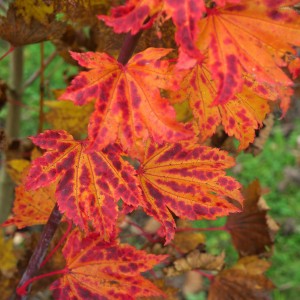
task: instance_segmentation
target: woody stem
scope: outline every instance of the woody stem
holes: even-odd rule
[[[53,209],[47,223],[44,228],[40,239],[37,246],[34,251],[32,255],[25,271],[18,285],[18,289],[26,282],[35,275],[39,268],[46,255],[48,248],[56,230],[62,218],[62,214],[59,211],[57,203]],[[19,300],[26,300],[28,296],[17,296],[16,299]],[[29,286],[27,291],[29,292],[31,287]]]

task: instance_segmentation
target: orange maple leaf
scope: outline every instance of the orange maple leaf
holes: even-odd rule
[[[29,226],[45,224],[48,220],[56,201],[55,198],[55,185],[50,185],[50,186],[41,188],[36,191],[30,191],[26,190],[23,184],[16,188],[15,193],[14,205],[13,210],[13,216],[3,223],[2,226],[8,226],[14,224],[20,229]]]
[[[185,129],[183,125],[176,122],[176,113],[166,98],[161,97],[159,88],[164,88],[169,77],[168,70],[169,64],[166,60],[162,61],[158,60],[169,53],[171,49],[159,49],[149,48],[137,54],[124,66],[105,53],[72,53],[73,58],[77,60],[79,64],[92,70],[86,72],[82,72],[73,80],[71,85],[60,98],[74,101],[78,105],[82,105],[96,98],[95,111],[90,119],[89,130],[89,137],[93,147],[100,150],[118,138],[125,149],[130,149],[140,140],[145,141],[149,135],[157,142],[167,141],[173,142],[191,137],[192,131]]]
[[[292,85],[292,81],[288,77],[279,67],[286,66],[286,63],[282,57],[288,52],[295,53],[292,45],[300,46],[300,23],[298,13],[291,8],[285,7],[285,5],[290,5],[290,1],[276,1],[271,10],[266,1],[241,0],[240,4],[230,4],[222,8],[207,9],[207,18],[202,19],[198,24],[200,31],[197,43],[199,49],[203,52],[208,51],[208,63],[217,87],[218,93],[213,104],[224,104],[234,97],[237,92],[241,91],[243,85],[242,74],[245,71],[253,76],[255,80],[277,86],[283,85],[288,86]]]
[[[148,254],[129,245],[118,245],[115,241],[110,243],[105,243],[99,235],[95,234],[91,234],[84,239],[78,230],[74,230],[69,236],[62,251],[66,259],[66,268],[60,272],[65,275],[53,283],[50,288],[54,290],[54,299],[125,299],[132,300],[138,297],[161,296],[165,294],[157,288],[154,284],[144,278],[140,273],[151,269],[157,264],[162,262],[167,256],[165,255],[156,255]]]
[[[154,217],[162,224],[167,243],[173,239],[175,231],[175,223],[171,211],[179,217],[186,219],[214,219],[219,216],[227,215],[231,212],[236,212],[240,211],[237,207],[226,200],[226,196],[242,204],[243,198],[239,190],[241,185],[232,178],[225,175],[224,169],[232,167],[235,160],[224,151],[194,144],[180,143],[169,145],[158,145],[148,143],[143,164],[138,171],[140,183],[145,198],[141,204],[146,213]]]
[[[211,75],[205,65],[196,64],[190,71],[186,72],[180,83],[180,89],[176,92],[171,94],[171,101],[178,102],[188,100],[194,116],[199,128],[200,137],[202,142],[215,133],[218,125],[223,124],[226,133],[230,136],[235,136],[240,142],[239,149],[245,149],[254,141],[255,135],[255,130],[261,126],[266,114],[270,111],[268,101],[255,93],[263,94],[258,88],[244,85],[243,90],[224,105],[212,105],[217,93],[216,86],[212,80]],[[259,88],[266,94],[263,96],[273,97],[272,93],[262,87]],[[252,84],[249,80],[248,85]]]

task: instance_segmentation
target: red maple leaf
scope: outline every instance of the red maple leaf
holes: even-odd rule
[[[165,296],[155,285],[139,274],[151,269],[157,264],[161,263],[167,256],[165,255],[153,255],[136,249],[129,245],[119,245],[115,241],[107,243],[98,235],[94,233],[82,239],[79,230],[74,230],[69,236],[62,251],[66,261],[66,268],[59,273],[64,273],[63,277],[55,281],[50,288],[54,290],[54,297],[61,300],[70,299],[74,300],[85,299],[96,299],[100,300],[109,299],[113,299],[132,300],[138,297],[157,296]]]
[[[171,211],[180,218],[189,219],[214,219],[219,216],[227,215],[231,212],[236,212],[240,211],[237,207],[226,200],[227,197],[241,203],[243,198],[239,190],[241,185],[230,177],[225,175],[224,169],[234,166],[234,159],[225,152],[220,150],[194,144],[178,143],[170,145],[158,145],[148,143],[145,155],[144,161],[139,170],[139,176],[140,182],[145,198],[141,204],[146,212],[155,218],[163,225],[163,229],[166,236],[166,243],[171,241],[175,232],[175,223]]]
[[[125,149],[130,149],[140,140],[145,141],[149,135],[157,142],[167,141],[172,142],[192,137],[192,132],[184,128],[182,124],[177,123],[174,109],[165,98],[161,97],[159,88],[164,88],[169,77],[169,62],[158,60],[169,53],[171,49],[161,49],[149,48],[137,54],[124,66],[113,58],[104,53],[72,53],[73,58],[77,60],[79,64],[91,70],[87,72],[82,72],[73,80],[71,85],[60,98],[74,101],[78,105],[82,105],[96,98],[95,111],[91,117],[89,128],[89,137],[93,147],[100,150],[118,138]]]
[[[86,231],[89,231],[91,223],[96,231],[101,232],[106,240],[114,232],[118,211],[116,202],[121,198],[128,205],[132,207],[136,207],[140,201],[140,191],[137,185],[137,181],[134,168],[120,157],[124,154],[117,145],[111,145],[100,151],[95,151],[85,152],[88,144],[87,140],[81,141],[77,141],[65,131],[53,131],[49,130],[31,139],[34,143],[47,151],[43,156],[38,158],[33,161],[31,168],[27,177],[26,188],[33,189],[48,185],[57,179],[60,179],[57,185],[56,192],[56,196],[60,211],[75,223]]]

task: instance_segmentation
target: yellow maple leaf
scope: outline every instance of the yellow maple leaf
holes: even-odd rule
[[[15,184],[17,185],[21,184],[22,180],[24,177],[24,172],[29,168],[30,164],[31,163],[27,160],[23,159],[15,159],[7,162],[6,169],[7,172]]]
[[[0,235],[0,270],[3,275],[8,274],[6,273],[10,272],[15,269],[17,263],[17,259],[15,255],[14,254],[13,243],[12,239],[6,240],[5,239],[3,235],[3,233],[1,230]]]
[[[22,16],[27,24],[31,23],[31,19],[35,19],[39,21],[41,23],[47,25],[48,23],[48,16],[52,14],[53,12],[53,7],[52,5],[48,5],[42,0],[17,0],[13,3],[17,9],[17,14]]]
[[[62,129],[67,131],[75,136],[80,136],[86,133],[88,124],[89,122],[89,118],[94,109],[94,103],[92,102],[80,107],[75,105],[72,101],[46,101],[45,105],[50,108],[50,111],[45,114],[45,120],[50,124],[52,129]]]

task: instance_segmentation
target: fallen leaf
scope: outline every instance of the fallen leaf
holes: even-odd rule
[[[207,253],[203,253],[198,250],[194,250],[185,256],[174,261],[172,266],[164,268],[164,272],[167,277],[172,276],[176,276],[189,271],[197,269],[212,271],[219,271],[223,269],[224,265],[225,253],[223,252],[217,256]]]
[[[264,260],[259,259],[255,256],[248,256],[240,259],[232,268],[222,271],[215,277],[210,286],[208,300],[214,300],[218,299],[227,300],[270,300],[271,298],[269,293],[274,287],[273,283],[269,279],[265,277],[264,272],[270,267],[270,263]]]
[[[245,201],[243,211],[237,214],[229,215],[225,226],[232,238],[233,243],[242,258],[243,256],[268,254],[274,242],[274,223],[268,219],[272,217],[267,217],[267,213],[268,209],[265,205],[264,201],[261,197],[262,194],[260,185],[258,179],[257,181],[252,182],[244,192]],[[272,230],[269,226],[268,223],[272,225]]]

